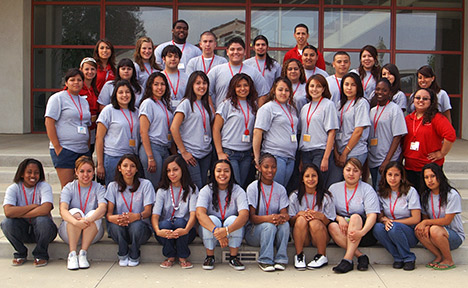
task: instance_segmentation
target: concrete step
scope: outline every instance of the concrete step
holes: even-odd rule
[[[451,185],[457,189],[463,190],[464,189],[468,189],[468,173],[446,173],[446,175]]]
[[[454,160],[453,159],[447,160],[447,158],[443,166],[444,172],[448,174],[451,173],[467,173],[468,171],[468,159],[464,159]]]

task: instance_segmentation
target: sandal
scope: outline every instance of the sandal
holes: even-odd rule
[[[184,261],[179,260],[180,267],[183,269],[189,269],[193,268],[193,264],[190,262],[186,260]]]
[[[425,265],[425,267],[429,268],[433,268],[441,262],[436,261],[432,261]]]
[[[162,268],[170,268],[174,265],[175,261],[176,260],[172,260],[168,258],[169,259],[167,259],[163,262],[160,264],[161,269]]]
[[[456,265],[455,264],[451,265],[442,263],[440,263],[436,264],[433,268],[433,269],[438,270],[448,270],[456,268]]]
[[[27,260],[26,258],[14,258],[12,261],[12,266],[20,266],[24,264]]]

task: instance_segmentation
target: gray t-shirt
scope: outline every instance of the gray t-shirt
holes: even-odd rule
[[[357,214],[364,216],[370,213],[375,213],[380,214],[380,209],[379,202],[377,194],[370,184],[368,184],[359,180],[358,184],[357,189],[347,189],[347,195],[345,195],[345,181],[339,182],[334,184],[329,187],[329,191],[331,192],[335,206],[336,210],[336,214],[345,217],[349,217],[353,214]],[[346,202],[348,202],[348,210],[347,207]]]
[[[451,110],[452,108],[450,101],[450,97],[448,95],[446,91],[441,89],[437,95],[438,101],[438,111],[442,113],[448,110]],[[414,92],[410,97],[408,102],[409,104],[408,110],[408,114],[412,113],[415,110],[414,105]]]
[[[207,209],[207,215],[213,215],[224,221],[227,217],[234,215],[238,215],[239,211],[244,210],[248,210],[248,204],[247,200],[246,193],[238,184],[234,184],[230,202],[226,205],[227,190],[219,190],[219,203],[218,207],[214,208],[212,202],[213,192],[209,184],[203,187],[200,191],[197,202],[197,207],[202,207]],[[222,216],[221,209],[224,215],[224,219]]]
[[[273,83],[275,79],[281,76],[281,65],[276,61],[273,62],[273,67],[271,67],[271,70],[267,69],[265,65],[265,60],[258,60],[258,65],[255,56],[245,60],[243,63],[252,67],[258,70],[265,80],[268,87],[272,87]]]
[[[144,100],[141,104],[139,111],[139,118],[143,115],[146,116],[150,124],[148,133],[149,135],[150,142],[161,146],[165,146],[169,148],[171,145],[172,141],[169,140],[168,136],[170,133],[170,126],[172,122],[173,118],[173,113],[166,107],[162,101],[156,101],[150,98]]]
[[[404,92],[400,91],[399,91],[393,96],[392,101],[397,104],[400,108],[401,109],[406,111],[407,107],[407,98]]]
[[[212,136],[211,131],[211,123],[209,115],[199,99],[193,103],[193,111],[188,99],[184,98],[176,109],[175,114],[180,113],[184,114],[184,119],[179,129],[183,143],[187,151],[191,153],[194,157],[199,159],[203,158],[210,153],[212,148],[211,143]],[[203,119],[203,112],[205,116],[205,122]]]
[[[95,210],[98,206],[98,204],[103,203],[107,204],[105,197],[106,190],[104,186],[94,181],[92,182],[90,187],[82,187],[79,190],[78,183],[78,179],[68,183],[62,190],[60,197],[60,202],[66,203],[69,205],[69,209],[76,208],[80,209],[85,215],[90,211]]]
[[[270,101],[262,106],[258,111],[255,124],[255,128],[264,130],[263,135],[262,152],[268,152],[277,156],[286,157],[294,159],[298,144],[297,141],[297,135],[295,143],[292,141],[292,136],[297,134],[298,120],[297,113],[295,109],[289,105],[283,104],[279,104],[275,101]],[[293,129],[291,126],[290,118],[291,114],[293,121]]]
[[[281,209],[287,208],[289,206],[289,202],[286,190],[282,185],[276,182],[273,182],[273,185],[262,184],[263,188],[260,192],[260,204],[258,208],[258,215],[262,216],[264,215],[279,214]],[[255,209],[257,209],[258,197],[258,180],[254,180],[247,188],[247,197],[249,206],[251,206]],[[269,206],[267,214],[267,206]]]
[[[51,186],[47,183],[42,181],[37,183],[35,187],[27,188],[26,186],[23,186],[23,182],[15,183],[9,186],[6,191],[3,206],[8,205],[19,206],[17,207],[35,204],[41,205],[47,202],[53,204],[53,197],[52,190]],[[27,201],[24,196],[24,192],[26,193]],[[23,187],[25,188],[23,192]]]
[[[384,107],[377,106],[371,109],[370,114],[371,125],[369,133],[369,152],[368,157],[369,163],[369,167],[372,168],[380,166],[385,159],[387,155],[394,137],[407,134],[407,129],[404,115],[400,107],[396,103],[390,102]],[[399,144],[391,160],[392,161],[396,161],[399,157],[401,153],[401,147]],[[373,145],[375,141],[377,141],[377,145]],[[377,122],[377,127],[375,126]]]
[[[105,106],[111,103],[111,98],[114,90],[115,84],[115,80],[110,80],[112,81],[107,81],[102,88],[100,93],[99,94],[97,102],[102,105]],[[143,96],[144,91],[143,87],[140,86],[141,90],[138,94],[133,87],[132,85],[132,90],[134,91],[135,97],[135,107],[138,108],[140,104],[140,102]]]
[[[189,77],[194,71],[202,71],[206,73],[204,74],[208,74],[210,70],[216,66],[226,63],[227,63],[227,60],[223,57],[216,55],[215,55],[211,58],[203,58],[201,55],[191,59],[190,60],[187,65],[186,69],[186,73]],[[205,65],[203,65],[203,62],[205,62]]]
[[[341,83],[342,79],[340,78],[338,78],[334,75],[332,75],[326,78],[326,79],[328,83],[328,87],[331,94],[331,99],[335,104],[335,106],[340,104],[339,103],[341,95]]]
[[[324,76],[325,78],[329,77],[329,74],[324,70],[317,67],[315,67],[315,68],[311,70],[305,69],[306,79],[308,79],[312,76],[318,74]]]
[[[252,137],[255,120],[255,116],[252,112],[252,108],[248,104],[246,100],[240,100],[237,109],[232,105],[231,99],[225,99],[218,107],[216,114],[219,114],[223,119],[224,123],[221,132],[222,147],[237,151],[246,151],[252,149],[252,142],[243,142],[242,138],[245,133],[246,127],[245,123],[248,117],[247,127],[250,137]]]
[[[139,83],[143,89],[146,89],[146,84],[147,80],[152,73],[159,72],[159,70],[152,68],[149,63],[144,63],[145,67],[143,71],[141,71],[140,67],[135,61],[134,64],[136,73],[136,77]]]
[[[306,83],[302,83],[302,85],[299,81],[297,84],[292,84],[293,94],[293,99],[297,109],[297,111],[301,111],[302,108],[309,102],[306,97]]]
[[[297,213],[301,211],[312,210],[320,212],[324,214],[326,218],[332,221],[336,219],[336,212],[334,203],[332,199],[329,195],[325,195],[322,202],[322,207],[318,206],[315,199],[316,195],[312,195],[305,193],[302,199],[301,203],[299,203],[298,196],[298,191],[294,191],[289,198],[289,202],[290,202],[288,210],[290,217],[293,217],[297,215]]]
[[[158,45],[154,52],[156,59],[156,63],[161,67],[164,69],[165,66],[161,56],[163,50],[166,46],[170,45],[174,45],[178,47],[181,51],[182,52],[182,56],[180,60],[179,69],[181,72],[185,72],[186,67],[189,60],[202,54],[201,50],[197,47],[189,43],[180,44],[176,43],[171,40],[172,41],[165,42]]]
[[[349,154],[348,156],[351,157],[363,154],[368,152],[367,143],[369,132],[369,126],[371,125],[369,115],[369,102],[361,97],[356,103],[354,99],[352,104],[348,99],[342,109],[337,111],[341,126],[336,135],[336,141],[339,153],[343,152],[356,127],[364,127],[363,132],[358,142]]]
[[[397,199],[398,192],[394,191],[391,192],[391,197],[383,198],[379,196],[379,200],[382,211],[384,215],[390,219],[400,219],[411,217],[411,210],[421,210],[421,207],[418,193],[414,187],[411,187],[407,194],[408,195],[402,195]],[[393,216],[390,210],[393,209]]]
[[[183,201],[183,195],[184,191],[179,187],[173,187],[174,196],[172,196],[171,187],[167,189],[159,188],[156,194],[156,200],[153,209],[152,214],[160,215],[159,221],[169,220],[173,218],[183,218],[188,221],[190,216],[190,212],[195,212],[199,192],[197,187],[194,192],[190,191],[187,197],[186,201]]]
[[[366,98],[369,102],[371,99],[372,95],[375,90],[376,84],[376,80],[372,75],[370,71],[366,71],[366,75],[364,79],[361,80],[364,91],[364,98]],[[353,69],[351,72],[355,73],[359,75],[359,73],[357,69]]]
[[[174,110],[175,110],[179,103],[183,98],[185,94],[188,80],[188,75],[181,71],[177,73],[170,74],[166,73],[165,74],[169,84],[169,88],[171,92],[172,108]]]
[[[91,125],[91,115],[88,103],[86,99],[80,96],[70,96],[67,90],[63,90],[52,95],[49,99],[46,108],[45,116],[55,120],[55,125],[57,136],[61,146],[76,153],[86,153],[89,149],[88,144],[89,136],[89,132],[87,127]],[[51,149],[55,149],[50,141],[49,148]],[[82,119],[80,119],[80,111],[82,111]],[[84,127],[84,129],[80,129],[80,127]]]
[[[300,115],[300,121],[301,133],[299,149],[302,151],[309,151],[319,149],[326,149],[327,140],[329,131],[339,128],[338,120],[334,103],[330,100],[326,98],[322,98],[321,102],[317,101],[306,104],[302,109]],[[310,141],[304,141],[304,135],[306,134],[310,136]],[[309,125],[307,125],[307,119],[310,119]]]
[[[443,206],[440,206],[440,199],[439,194],[433,194],[428,198],[427,209],[422,208],[422,213],[426,215],[431,219],[440,218],[444,218],[446,214],[456,214],[452,221],[447,227],[453,230],[460,236],[463,241],[465,240],[465,236],[463,224],[461,215],[462,211],[461,197],[459,193],[455,190],[451,189],[447,196],[447,204]],[[435,212],[432,208],[432,204],[433,204]]]
[[[116,109],[109,103],[101,112],[96,123],[101,123],[106,127],[107,131],[106,135],[104,137],[104,153],[110,156],[118,157],[127,154],[133,154],[138,155],[139,137],[139,127],[138,108],[134,113],[127,109]],[[135,146],[130,146],[130,141],[131,139],[135,141]],[[133,120],[133,130],[130,129]]]

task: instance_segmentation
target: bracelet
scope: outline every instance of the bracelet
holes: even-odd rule
[[[154,162],[156,160],[152,159],[148,159],[149,162]]]
[[[215,230],[216,229],[219,227],[215,226],[212,231],[213,234]]]
[[[346,148],[350,151],[352,150],[347,144]]]
[[[228,237],[230,233],[229,232],[228,226],[225,227],[226,231]]]
[[[140,214],[140,220],[143,220],[143,216],[142,212],[138,213]]]

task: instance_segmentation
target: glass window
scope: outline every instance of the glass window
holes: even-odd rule
[[[296,45],[296,41],[294,37],[294,28],[299,23],[303,23],[307,25],[309,29],[309,43],[316,46],[318,45],[318,23],[319,19],[318,14],[318,9],[312,10],[307,10],[288,7],[283,8],[270,8],[252,9],[251,19],[252,23],[251,27],[251,39],[255,38],[258,35],[263,35],[268,38],[270,47],[292,47]]]
[[[116,49],[116,67],[118,63],[121,59],[128,58],[132,60],[133,62],[134,49]]]
[[[100,6],[82,6],[76,5],[70,6],[52,5],[34,6],[34,44],[39,45],[94,45],[99,39]]]
[[[40,91],[42,92],[34,92],[33,95],[33,119],[33,128],[32,128],[34,132],[44,132],[46,131],[44,121],[44,116],[47,102],[50,96],[56,92],[44,92]]]
[[[415,11],[403,10],[397,12],[396,49],[413,50],[442,50],[461,51],[462,43],[462,13],[449,11]]]
[[[436,75],[437,82],[441,88],[445,90],[450,94],[461,94],[461,64],[462,62],[461,55],[451,55],[429,54],[396,54],[396,64],[400,70],[402,89],[405,93],[410,93],[416,90],[417,86],[417,80],[416,71],[422,66],[429,65],[433,68]]]
[[[442,0],[444,1],[438,0],[397,0],[397,6],[419,7],[427,7],[448,8],[461,8],[463,4],[463,0]]]
[[[324,57],[326,65],[326,71],[331,75],[336,74],[332,65],[333,59],[335,52],[324,52]],[[360,62],[359,56],[359,52],[347,52],[350,56],[351,65],[350,66],[350,70],[357,69],[358,69]],[[381,52],[378,54],[379,64],[382,66],[390,62],[390,53],[385,52]]]
[[[203,0],[180,0],[177,2],[181,5],[183,5],[185,3],[205,3],[209,3],[213,4],[213,2],[218,2],[219,4],[228,3],[237,3],[242,4],[246,2],[246,0],[225,0],[221,1]],[[181,17],[180,19],[182,19]]]
[[[329,48],[361,48],[365,45],[369,44],[381,49],[390,49],[390,25],[391,15],[389,10],[354,10],[332,9],[326,9],[324,13],[324,47]]]
[[[301,0],[299,4],[297,0],[251,0],[251,3],[260,4],[294,4],[298,5],[305,4],[319,4],[319,0]]]
[[[146,36],[151,37],[155,45],[167,41],[171,39],[172,20],[172,9],[164,7],[151,7],[129,6],[107,6],[106,11],[106,37],[115,45],[135,45],[137,39],[142,36]],[[125,18],[125,22],[121,20]]]
[[[245,40],[245,10],[234,8],[227,10],[225,8],[207,7],[182,7],[179,11],[179,19],[185,19],[189,24],[189,31],[188,42],[194,44],[198,43],[199,41],[200,34],[208,30],[212,31],[218,38],[218,46],[224,46],[225,43],[232,38],[238,36]]]
[[[452,123],[453,126],[456,131],[457,135],[457,137],[460,137],[460,131],[461,111],[461,98],[457,97],[451,97],[450,99],[452,107],[451,113]]]
[[[326,0],[324,1],[325,5],[357,5],[382,6],[388,6],[390,5],[390,1],[386,0]]]

